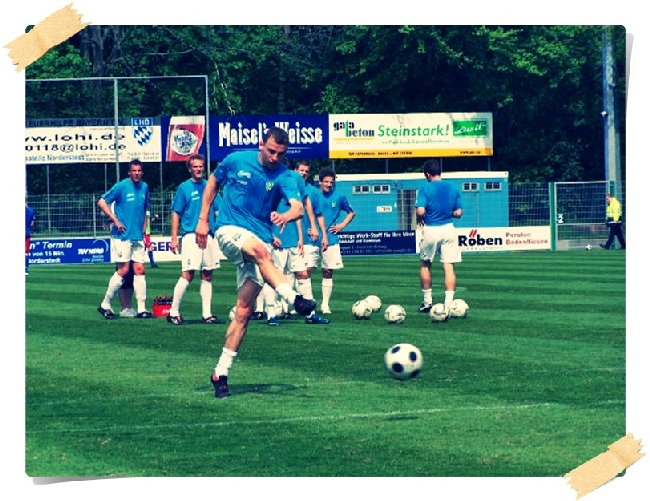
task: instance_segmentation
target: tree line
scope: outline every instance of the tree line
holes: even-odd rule
[[[27,80],[64,78],[207,75],[210,114],[251,114],[492,112],[494,121],[494,155],[489,158],[444,158],[446,170],[482,170],[509,171],[511,181],[583,181],[604,179],[602,54],[605,29],[612,41],[616,76],[615,96],[623,175],[625,179],[625,134],[626,34],[623,26],[351,26],[347,25],[91,26],[54,48],[26,69]],[[81,82],[26,82],[26,118],[113,117],[113,89],[110,81],[88,80]],[[120,84],[119,107],[122,117],[203,114],[205,107],[205,89],[194,79],[133,79]],[[52,168],[49,180],[55,187],[53,192],[94,191],[104,188],[107,166],[83,166],[84,178],[80,181],[77,169]],[[424,159],[334,161],[337,173],[418,171]],[[27,166],[29,193],[45,193],[44,166]],[[177,166],[163,166],[165,188],[184,180],[187,172]],[[161,180],[149,175],[146,180],[155,188]]]

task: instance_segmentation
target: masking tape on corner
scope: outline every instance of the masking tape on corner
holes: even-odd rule
[[[597,456],[571,471],[565,474],[563,478],[568,478],[570,486],[577,491],[577,495],[576,500],[599,487],[612,479],[631,465],[643,457],[646,454],[640,453],[641,445],[641,440],[636,441],[631,433],[608,446],[608,451]]]
[[[72,3],[55,12],[36,25],[31,31],[20,36],[5,46],[9,51],[9,56],[13,59],[13,63],[16,67],[16,71],[20,71],[41,57],[51,48],[61,43],[77,33],[91,23],[81,23],[81,16],[72,7]]]

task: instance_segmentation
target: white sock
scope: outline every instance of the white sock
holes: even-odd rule
[[[283,282],[275,289],[279,296],[283,299],[289,304],[293,305],[295,301],[296,293],[291,287],[288,283]]]
[[[121,286],[123,282],[123,278],[115,271],[109,280],[107,290],[104,298],[100,306],[105,309],[111,309],[111,300],[115,294]]]
[[[214,375],[218,377],[222,375],[227,376],[232,365],[234,357],[236,357],[238,353],[224,347],[223,346],[222,353],[214,370]]]
[[[145,307],[146,299],[146,282],[145,275],[134,275],[134,290],[137,303],[137,308],[138,314],[146,310],[146,305]]]
[[[325,277],[322,281],[322,294],[323,298],[321,307],[324,309],[329,306],[329,301],[331,297],[333,288],[333,278],[325,279]]]
[[[304,279],[297,279],[297,291],[306,299],[313,300],[313,294],[311,278]]]
[[[171,304],[169,315],[172,316],[177,316],[181,315],[179,311],[182,300],[189,285],[189,282],[185,278],[181,276],[178,280],[174,288],[173,295],[172,306]]]
[[[208,318],[212,316],[211,309],[212,295],[213,291],[212,282],[207,280],[201,279],[200,288],[200,294],[202,305],[203,318]]]
[[[432,289],[422,289],[423,299],[423,303],[427,305],[432,304]]]
[[[446,290],[445,293],[445,299],[444,303],[445,307],[450,308],[452,303],[454,299],[454,292],[456,291],[450,290],[452,291]]]
[[[265,283],[260,294],[263,298],[268,319],[276,316],[275,310],[276,296],[276,291],[271,287]]]

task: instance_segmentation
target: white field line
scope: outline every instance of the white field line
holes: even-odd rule
[[[220,420],[186,423],[172,423],[145,425],[134,424],[128,425],[92,427],[77,427],[66,429],[48,429],[40,428],[36,430],[27,430],[27,434],[32,435],[44,433],[86,433],[113,432],[122,430],[130,432],[139,430],[162,429],[174,429],[201,428],[258,425],[267,425],[306,422],[317,422],[360,419],[382,419],[396,417],[403,417],[453,412],[509,411],[556,407],[570,407],[566,404],[549,402],[543,403],[486,406],[482,405],[455,407],[445,407],[381,412],[338,414],[301,416],[253,420]],[[621,400],[609,400],[591,403],[590,407],[599,407],[626,404]]]

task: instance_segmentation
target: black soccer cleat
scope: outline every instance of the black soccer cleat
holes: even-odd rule
[[[296,297],[293,305],[295,309],[297,314],[301,316],[305,316],[309,314],[315,310],[317,305],[316,301],[312,300],[306,299],[301,295],[296,295]]]
[[[136,314],[135,318],[144,319],[153,318],[153,314],[148,311],[144,310],[143,311]]]
[[[104,318],[108,320],[112,320],[118,318],[116,314],[110,308],[108,309],[104,309],[101,305],[99,306],[98,306],[97,310]]]
[[[604,249],[607,250],[609,250],[609,247],[602,243],[600,243],[599,246]]]
[[[181,325],[185,322],[184,321],[181,315],[175,316],[167,315],[166,319],[168,323],[171,323],[175,325]]]
[[[267,316],[265,312],[257,311],[251,315],[250,320],[263,320],[267,318]]]
[[[227,380],[227,376],[222,375],[215,379],[214,373],[212,373],[210,379],[215,391],[215,398],[224,398],[230,396],[230,393],[228,387]]]
[[[212,315],[206,318],[202,318],[202,323],[205,324],[224,324],[225,322],[226,321],[219,319],[216,315]]]
[[[425,304],[423,301],[419,307],[418,311],[424,313],[428,313],[431,309],[433,305],[434,304]]]

